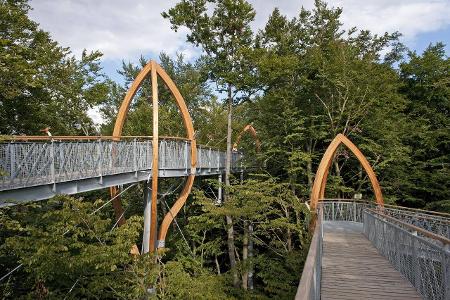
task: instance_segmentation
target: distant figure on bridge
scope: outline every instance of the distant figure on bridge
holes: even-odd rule
[[[51,137],[52,135],[50,131],[48,131],[52,128],[51,127],[47,127],[45,128],[40,130],[41,132],[45,132],[47,135]]]

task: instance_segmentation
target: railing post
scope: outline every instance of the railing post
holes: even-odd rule
[[[133,141],[133,157],[134,155],[133,159],[134,169],[133,171],[135,172],[135,176],[137,179],[138,175],[137,158],[137,144],[136,137]]]
[[[442,263],[443,269],[443,279],[444,295],[444,299],[450,299],[450,244],[445,244],[443,250],[443,259]]]
[[[103,184],[103,177],[102,179],[103,171],[103,152],[101,139],[99,139],[98,144],[99,152],[98,150],[99,160],[99,171],[98,171],[100,179],[99,178],[99,183],[102,184]]]
[[[198,146],[197,159],[197,163],[198,169],[202,170],[201,169],[203,168],[202,163],[202,150],[201,146]]]
[[[357,206],[355,200],[353,203],[353,221],[356,222],[357,222],[357,213],[356,208]]]
[[[208,160],[209,164],[208,162],[209,168],[209,172],[213,171],[212,170],[212,151],[210,147],[209,150],[209,158]]]
[[[217,159],[217,171],[219,174],[220,170],[220,152],[216,151],[215,151]]]
[[[188,169],[189,163],[188,158],[189,160],[188,149],[188,143],[189,142],[185,141],[185,152],[184,150],[185,158],[185,172],[186,176],[188,173]],[[192,148],[192,145],[191,146]]]
[[[420,278],[420,269],[418,253],[417,248],[417,239],[413,237],[411,240],[412,240],[412,257],[414,273],[414,285],[419,292],[421,291]],[[412,232],[412,236],[417,236],[417,231]]]
[[[335,218],[335,210],[334,206],[335,202],[333,202],[335,201],[331,202],[332,211],[332,215],[331,220],[333,220],[334,222]]]
[[[51,170],[51,177],[53,185],[52,189],[54,193],[55,191],[56,193],[56,186],[55,169],[55,163],[54,142],[52,138],[50,148]]]
[[[15,151],[16,153],[16,145],[11,143],[9,144],[10,154],[10,176],[11,182],[12,182],[15,176],[16,158]]]

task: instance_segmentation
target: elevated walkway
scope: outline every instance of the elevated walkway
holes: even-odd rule
[[[334,299],[384,299],[388,300],[395,299],[422,299],[411,283],[396,270],[394,268],[387,259],[380,255],[363,233],[363,223],[343,221],[325,221],[323,224],[323,254],[322,263],[321,296],[321,300]]]
[[[450,219],[448,215],[424,211],[388,206],[376,206],[371,203],[348,200],[321,201],[317,208],[317,217],[313,236],[297,293],[295,299],[421,299],[450,300],[450,240],[446,236],[450,230]]]
[[[119,141],[103,137],[35,137],[29,140],[18,137],[22,139],[0,143],[0,207],[11,201],[17,203],[47,199],[59,194],[73,194],[142,181],[149,180],[152,176],[152,142],[151,137],[124,137]],[[207,176],[220,174],[225,171],[225,152],[197,145],[197,161],[193,170],[191,160],[191,143],[188,139],[162,137],[159,141],[158,171],[159,177],[186,177],[192,174],[199,176]],[[242,168],[240,160],[242,156],[239,152],[233,152],[232,167],[232,172],[240,172]]]

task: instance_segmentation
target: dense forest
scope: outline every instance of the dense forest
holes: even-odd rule
[[[108,189],[0,209],[0,294],[2,299],[101,299],[292,299],[295,294],[309,245],[309,210],[307,205],[317,166],[330,141],[339,133],[348,136],[368,158],[380,180],[386,203],[450,213],[450,62],[443,43],[430,44],[422,54],[408,49],[400,42],[399,32],[377,35],[360,28],[345,29],[341,21],[342,10],[317,0],[313,10],[300,9],[295,18],[288,18],[275,8],[263,29],[253,32],[251,25],[256,13],[246,0],[183,0],[161,15],[171,22],[172,30],[187,30],[186,42],[197,46],[202,54],[196,61],[188,61],[180,54],[174,57],[162,52],[157,60],[177,85],[186,101],[194,123],[198,144],[226,150],[246,124],[252,124],[261,142],[261,150],[257,153],[253,137],[244,135],[239,148],[245,155],[249,171],[242,176],[231,176],[225,184],[225,201],[217,206],[218,178],[197,178],[194,191],[171,227],[164,252],[136,256],[128,254],[131,246],[142,240],[143,220],[143,186],[139,185],[128,190],[122,197],[127,223],[118,227],[111,207],[93,213],[110,199]],[[133,80],[147,61],[141,56],[139,65],[124,61],[119,73],[124,83],[114,82],[102,72],[100,52],[83,52],[80,58],[62,46],[29,17],[30,6],[27,0],[0,0],[0,135],[42,135],[41,128],[50,127],[53,135],[111,135],[119,105]],[[336,153],[326,191],[327,198],[351,198],[360,193],[364,199],[373,199],[370,182],[355,157],[343,148]],[[123,135],[152,135],[151,85],[149,80],[137,93],[127,119]],[[160,135],[185,136],[184,128],[173,96],[161,86],[160,91]],[[183,179],[167,179],[160,182],[159,212],[162,216],[176,199]],[[87,116],[88,109],[98,106],[106,122],[99,127]]]

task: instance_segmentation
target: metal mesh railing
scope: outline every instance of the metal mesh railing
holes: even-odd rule
[[[324,201],[319,203],[319,206],[323,208],[323,221],[343,221],[362,222],[362,218],[364,209],[375,206],[375,204],[363,202],[354,201],[350,200],[342,200],[338,201]]]
[[[324,216],[320,206],[317,211],[317,220],[316,225],[303,271],[295,299],[300,300],[308,299],[309,300],[319,300],[321,297],[321,282],[322,264],[323,242],[323,225],[322,223]]]
[[[362,222],[362,213],[365,208],[374,208],[381,213],[395,218],[402,221],[450,239],[450,218],[447,214],[396,206],[391,205],[377,206],[374,202],[340,199],[325,199],[319,203],[324,208],[324,221],[347,221]]]
[[[445,238],[435,235],[424,230],[393,218],[379,213],[374,210],[365,210],[363,213],[364,233],[381,254],[387,258],[394,267],[408,279],[425,299],[446,300],[450,299],[450,244],[445,242]]]
[[[152,169],[152,140],[130,139],[117,141],[111,140],[87,140],[61,140],[33,141],[0,143],[0,191],[5,190],[49,184],[110,175],[148,170]],[[190,142],[182,139],[161,139],[159,143],[159,169],[164,171],[169,170],[179,170],[181,175],[190,173]],[[209,148],[205,149],[198,146],[198,163],[197,168],[218,172],[225,168],[225,153]],[[242,154],[233,152],[232,170],[240,170],[240,161]]]
[[[421,228],[434,233],[445,237],[450,239],[450,219],[443,214],[439,214],[416,209],[402,208],[395,208],[391,206],[385,207],[382,211],[386,214],[402,221]]]

